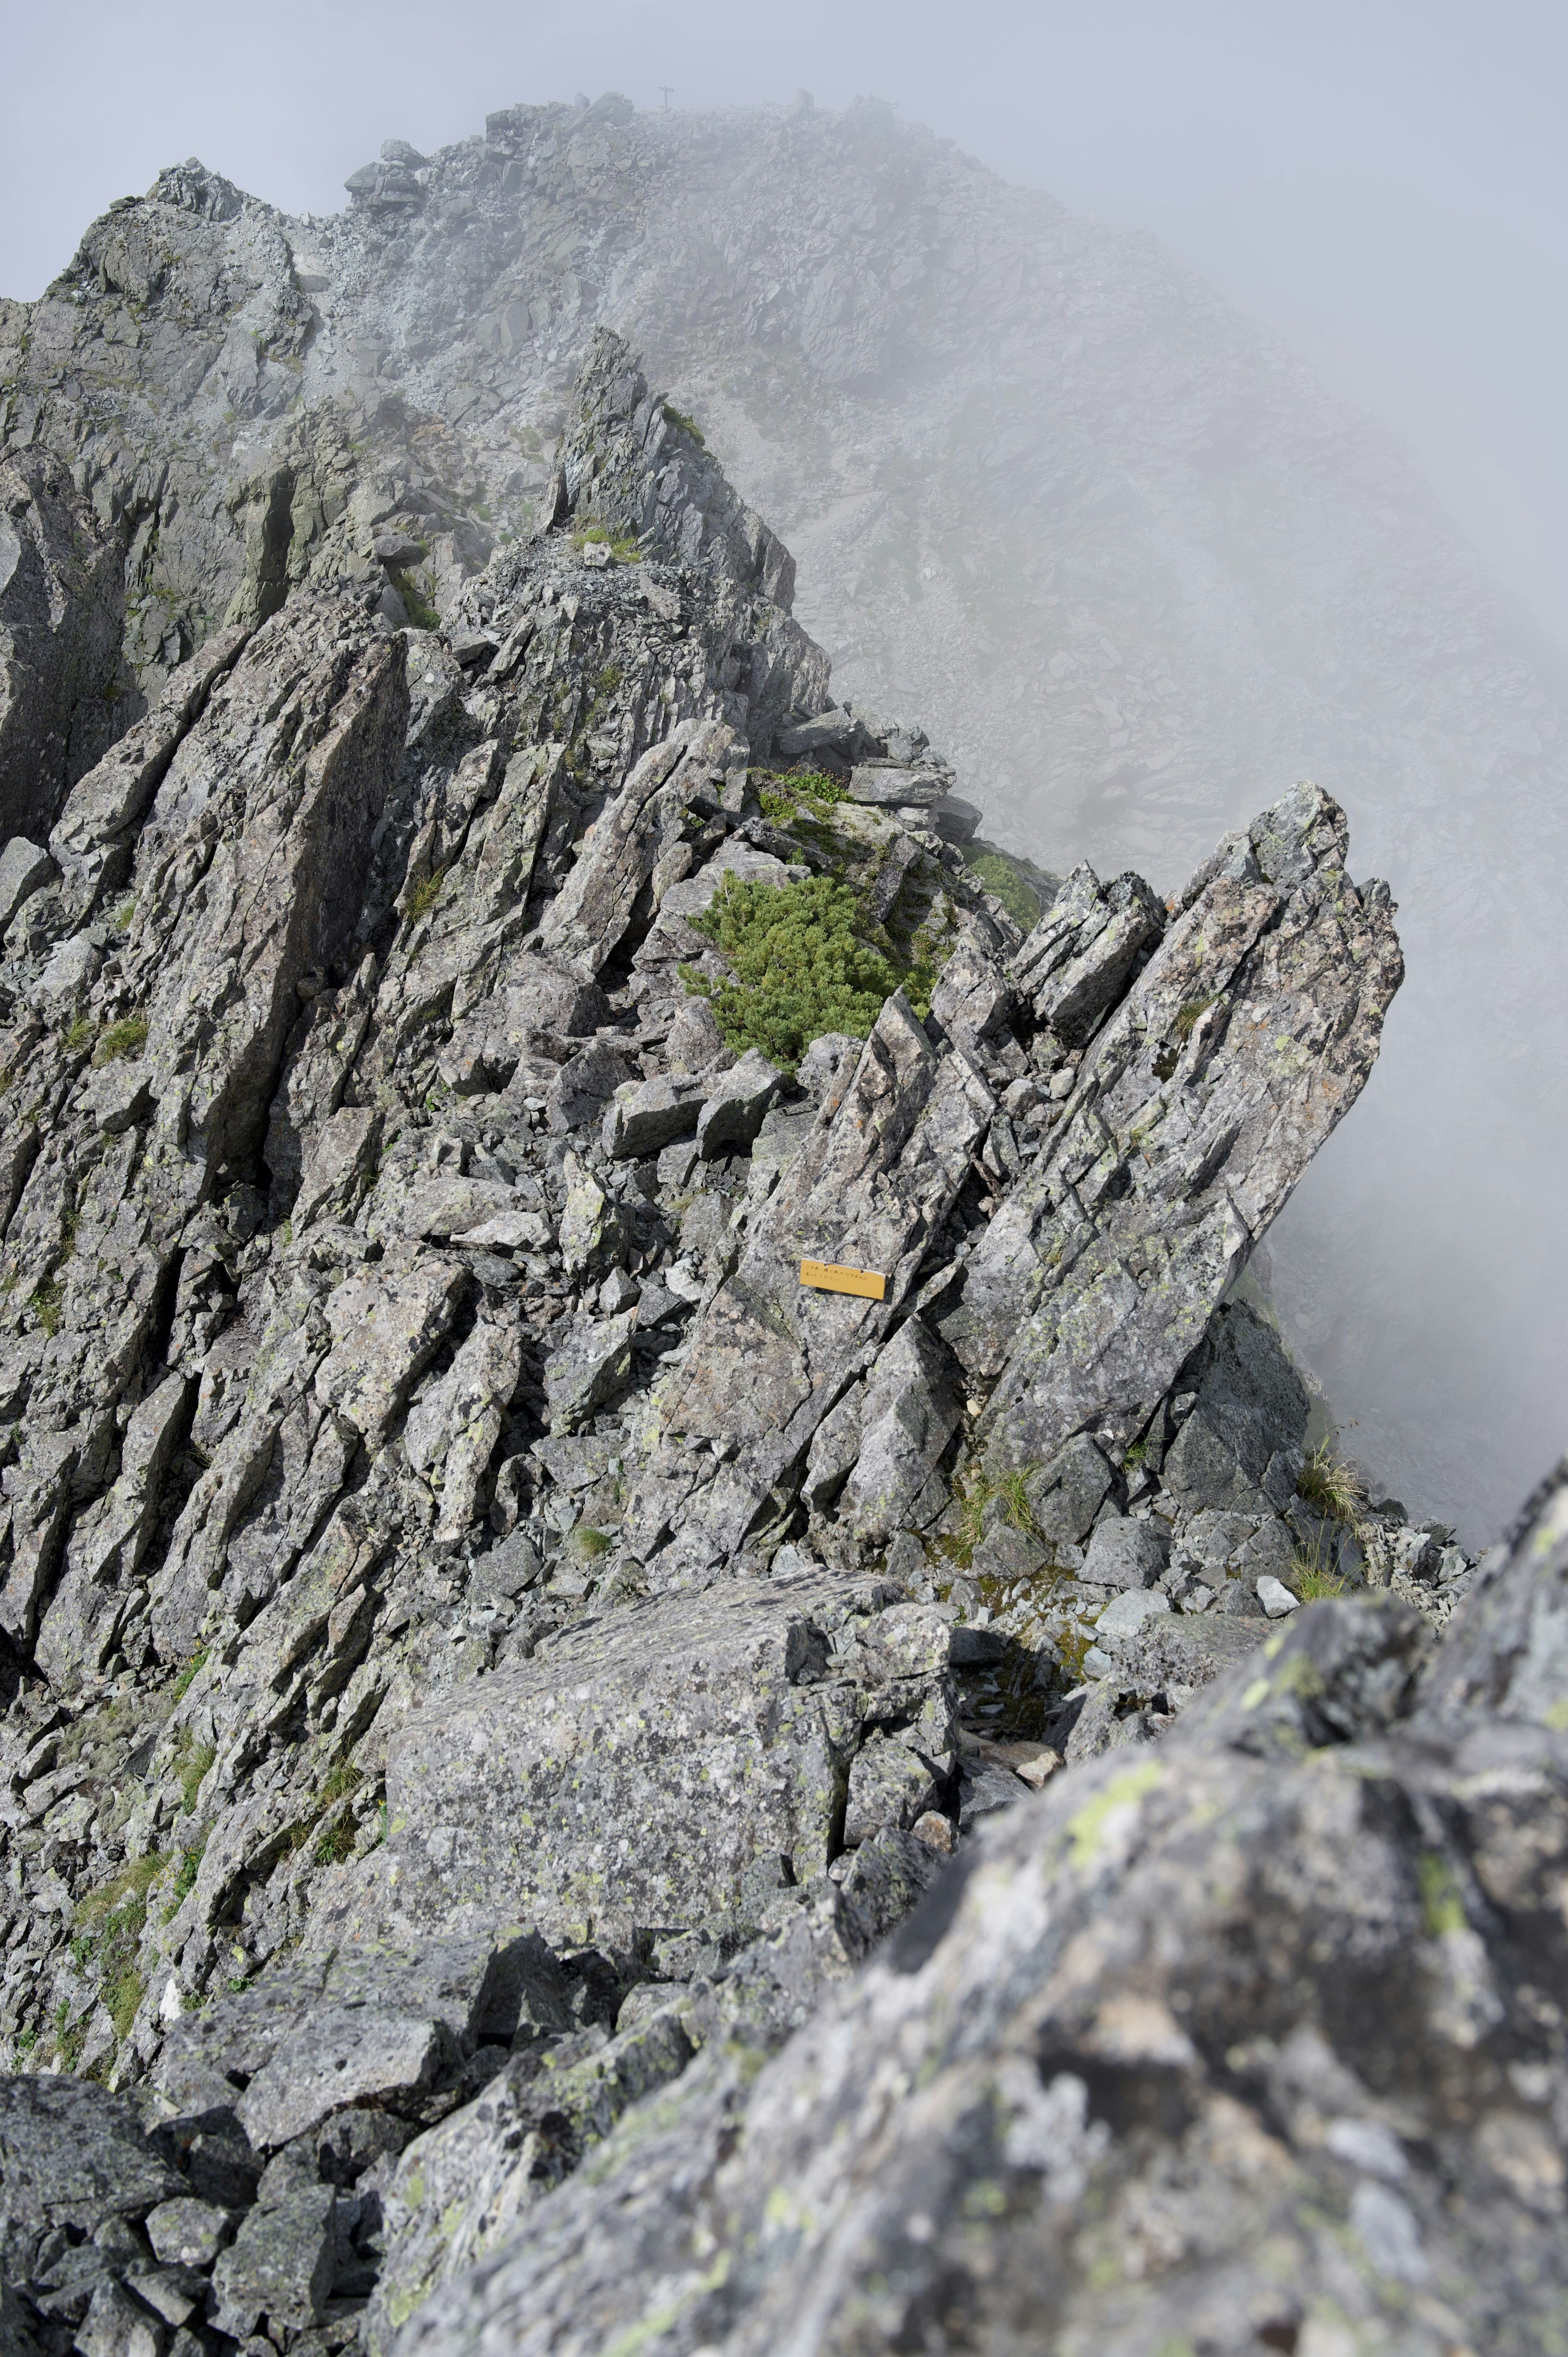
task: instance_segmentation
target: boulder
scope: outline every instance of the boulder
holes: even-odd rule
[[[0,854],[0,933],[6,928],[16,910],[28,897],[50,880],[58,871],[48,852],[27,838],[18,834],[8,839]]]
[[[92,2233],[112,2219],[141,2220],[158,2206],[188,2190],[167,2159],[145,2134],[132,2101],[88,2082],[62,2075],[55,2077],[0,2076],[0,2211],[19,2224],[38,2229],[72,2225]]]
[[[697,1115],[696,1134],[700,1154],[706,1160],[751,1148],[782,1084],[782,1072],[755,1048],[727,1069],[702,1103]]]
[[[947,796],[947,777],[931,771],[877,764],[855,766],[852,773],[848,790],[854,802],[876,808],[928,808],[938,804]]]
[[[230,2238],[233,2222],[227,2210],[191,2196],[180,2196],[164,2202],[148,2213],[144,2225],[156,2256],[166,2265],[200,2268],[209,2267]]]
[[[295,2191],[274,2203],[257,2205],[242,2221],[232,2246],[219,2256],[212,2276],[216,2328],[240,2341],[252,2337],[263,2316],[273,2329],[301,2333],[322,2320],[337,2267],[336,2193],[332,2186],[319,2185]]]
[[[1086,1550],[1081,1577],[1087,1583],[1129,1590],[1149,1588],[1159,1579],[1170,1556],[1169,1534],[1148,1522],[1113,1516],[1096,1524]]]
[[[542,1372],[552,1434],[568,1434],[585,1423],[624,1386],[629,1373],[632,1336],[639,1318],[636,1306],[616,1317],[584,1319],[573,1327],[559,1345],[544,1358]]]
[[[545,1098],[549,1125],[555,1133],[567,1133],[602,1121],[607,1101],[633,1079],[629,1059],[611,1043],[598,1039],[570,1058],[551,1084]]]
[[[1275,1332],[1245,1303],[1230,1303],[1219,1309],[1195,1360],[1179,1379],[1183,1390],[1196,1390],[1196,1402],[1164,1459],[1161,1480],[1187,1510],[1262,1515],[1290,1507],[1303,1463],[1303,1442],[1310,1410],[1309,1397]]]
[[[951,1353],[918,1316],[911,1317],[879,1352],[855,1400],[856,1426],[854,1465],[842,1496],[841,1519],[864,1540],[886,1540],[905,1521],[927,1522],[946,1500],[945,1485],[935,1485],[935,1494],[921,1501],[963,1415],[961,1377]]]
[[[252,2078],[235,2110],[252,2145],[263,2149],[291,2142],[346,2104],[410,2101],[431,2089],[446,2056],[441,2024],[432,2017],[354,2005],[321,2011],[280,2042],[260,2072]]]
[[[617,1159],[639,1160],[653,1157],[679,1139],[693,1135],[707,1092],[706,1075],[671,1074],[618,1087],[604,1113],[600,1139],[606,1153]]]
[[[945,1666],[936,1668],[928,1638],[891,1614],[884,1635],[875,1587],[816,1574],[761,1582],[736,1577],[703,1592],[674,1593],[564,1633],[532,1661],[425,1704],[392,1737],[386,1766],[390,1836],[316,1930],[323,1942],[339,1937],[344,1922],[373,1925],[386,1916],[415,1936],[427,1929],[532,1922],[553,1945],[595,1943],[626,1950],[644,1932],[747,1915],[746,1879],[759,1862],[785,1860],[797,1885],[821,1878],[837,1849],[849,1776],[871,1717],[926,1728],[927,1752],[940,1751],[947,1728]],[[865,1631],[865,1647],[836,1674],[830,1646],[835,1631]]]

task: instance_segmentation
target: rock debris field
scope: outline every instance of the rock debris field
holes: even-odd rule
[[[437,426],[311,412],[285,475],[229,518],[236,568],[210,627],[131,640],[112,610],[85,464],[8,462],[7,839],[0,856],[0,1384],[4,1389],[0,2301],[14,2357],[906,2351],[1540,2352],[1565,2336],[1568,1470],[1482,1563],[1337,1459],[1250,1265],[1313,1156],[1369,1082],[1402,965],[1387,886],[1352,881],[1344,813],[1304,782],[1222,839],[1179,892],[1009,857],[917,722],[831,696],[829,659],[792,616],[793,563],[620,338],[594,333],[528,535],[432,555]],[[168,222],[229,221],[222,185],[191,167],[110,223],[102,280],[153,272]],[[288,320],[218,339],[231,377],[287,365]],[[801,1285],[803,1259],[875,1272],[881,1299]],[[127,296],[127,321],[175,370],[187,331]]]

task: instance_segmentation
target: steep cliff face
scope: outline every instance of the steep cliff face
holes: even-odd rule
[[[611,93],[592,105],[503,108],[478,136],[426,159],[400,140],[352,178],[343,217],[291,221],[191,161],[94,224],[70,270],[38,305],[0,307],[0,436],[16,461],[69,468],[82,524],[124,568],[125,681],[109,679],[87,614],[59,651],[83,742],[46,771],[55,799],[101,745],[102,704],[136,681],[146,696],[226,619],[255,625],[297,584],[370,580],[444,615],[497,544],[531,528],[595,324],[627,331],[800,561],[800,617],[837,662],[841,693],[922,716],[981,793],[993,832],[1047,866],[1137,866],[1171,892],[1215,840],[1305,771],[1330,788],[1412,910],[1413,968],[1384,1086],[1276,1238],[1280,1298],[1292,1332],[1372,1457],[1478,1534],[1495,1528],[1554,1440],[1537,1405],[1563,1377],[1548,1343],[1518,1343],[1554,1257],[1530,1176],[1562,1154],[1553,862],[1564,803],[1558,673],[1484,579],[1401,456],[1324,397],[1294,359],[1157,249],[1016,188],[878,104],[646,116]],[[1526,1206],[1506,1234],[1490,1214],[1500,1188]],[[1515,1044],[1500,1063],[1480,1005]]]

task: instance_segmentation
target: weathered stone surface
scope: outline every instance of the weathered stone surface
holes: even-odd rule
[[[782,1083],[782,1074],[758,1049],[751,1049],[724,1072],[721,1082],[703,1099],[697,1116],[696,1134],[700,1154],[705,1160],[751,1148]]]
[[[1203,1695],[1160,1750],[1090,1761],[1005,1813],[908,1929],[740,2097],[737,2076],[664,2118],[663,2142],[611,2144],[594,2174],[555,2193],[481,2273],[435,2297],[403,2344],[421,2357],[500,2341],[525,2319],[535,2347],[566,2348],[576,2319],[660,2348],[841,2347],[875,2275],[880,2333],[943,2338],[954,2282],[962,2282],[964,2330],[1010,2347],[1050,2337],[1132,2351],[1206,2334],[1219,2346],[1314,2344],[1330,2331],[1426,2353],[1457,2346],[1525,2350],[1562,2298],[1556,2232],[1563,2153],[1549,2097],[1557,2066],[1533,1995],[1562,1964],[1563,1928],[1526,1859],[1568,1842],[1568,1755],[1538,1713],[1557,1690],[1568,1561],[1568,1474],[1560,1474],[1503,1573],[1481,1588],[1423,1673],[1417,1617],[1398,1605],[1318,1605],[1291,1617],[1258,1660]],[[977,2226],[979,2185],[1016,2189]],[[1161,2265],[1147,2265],[1148,2218],[1165,2221]],[[639,2255],[660,2264],[657,2292],[643,2281]]]
[[[114,535],[103,532],[62,465],[39,453],[19,453],[0,466],[0,834],[46,837],[69,788],[96,759],[113,733],[113,706],[131,684],[123,675],[120,640],[124,594]]]
[[[930,1017],[942,1032],[972,1049],[1006,1022],[1015,1004],[1015,992],[1001,970],[999,960],[1003,946],[995,927],[972,915],[964,916],[958,937],[931,996]]]
[[[228,2212],[212,2203],[187,2195],[160,2203],[145,2220],[145,2228],[156,2256],[166,2264],[200,2268],[209,2266],[230,2238],[232,2222]]]
[[[1166,911],[1142,878],[1130,873],[1103,888],[1090,868],[1079,866],[1067,879],[1061,893],[1019,948],[1012,970],[1016,988],[1032,1001],[1036,1019],[1070,1048],[1081,1048],[1124,992],[1126,985],[1163,935]]]
[[[988,1452],[997,1463],[1036,1464],[1078,1431],[1107,1431],[1123,1447],[1134,1438],[1200,1339],[1220,1296],[1286,1198],[1310,1156],[1363,1086],[1402,968],[1384,887],[1359,893],[1345,875],[1344,816],[1317,788],[1300,787],[1261,821],[1229,871],[1196,884],[1185,909],[1094,1044],[1050,1146],[992,1224],[970,1265],[961,1305],[937,1320],[973,1380],[994,1382],[983,1427]],[[1069,921],[1060,901],[1042,924]]]
[[[1082,1577],[1089,1583],[1123,1589],[1145,1589],[1154,1585],[1165,1568],[1170,1551],[1169,1537],[1148,1523],[1113,1517],[1097,1524],[1085,1552]]]
[[[298,2332],[321,2320],[337,2266],[336,2194],[331,2186],[317,2186],[291,2193],[274,2203],[257,2205],[242,2221],[232,2246],[220,2255],[213,2271],[217,2329],[242,2340],[253,2333],[263,2316],[272,2327]]]
[[[737,1265],[695,1328],[685,1367],[661,1405],[661,1426],[682,1444],[667,1469],[657,1458],[630,1501],[628,1535],[640,1557],[652,1554],[698,1481],[689,1441],[723,1437],[738,1443],[738,1453],[682,1519],[682,1547],[698,1563],[737,1549],[761,1502],[783,1476],[796,1481],[816,1428],[861,1369],[870,1364],[968,1168],[968,1152],[988,1119],[993,1100],[977,1070],[961,1049],[940,1060],[900,993],[887,1000],[853,1075],[768,1200]],[[799,1284],[799,1262],[807,1257],[875,1269],[887,1280],[884,1302],[821,1293]]]
[[[700,2037],[683,1992],[670,1991],[663,2010],[596,2050],[579,2051],[587,2041],[570,2039],[542,2056],[526,2050],[493,2080],[478,2100],[406,2147],[383,2199],[389,2256],[364,2325],[364,2345],[377,2357],[390,2348],[397,2330],[434,2290],[481,2261],[572,2167],[586,2147],[600,2140],[628,2106],[677,2076],[689,2063]]]
[[[843,1494],[842,1517],[862,1538],[885,1540],[905,1523],[929,1521],[935,1500],[921,1500],[962,1417],[961,1374],[951,1353],[918,1316],[913,1316],[881,1351],[854,1401],[856,1428],[854,1464]]]
[[[102,2283],[93,2290],[85,2319],[77,2330],[74,2345],[82,2357],[161,2357],[166,2337],[158,2319],[120,2285],[113,2281]]]
[[[0,932],[25,900],[56,874],[55,863],[47,850],[22,835],[14,835],[6,842],[0,855]]]
[[[88,2083],[64,2076],[55,2078],[0,2077],[0,2201],[7,2217],[40,2228],[76,2223],[91,2232],[112,2218],[137,2219],[185,2190],[174,2169],[145,2136],[132,2104]]]
[[[915,1751],[903,1744],[883,1738],[867,1743],[856,1756],[850,1769],[843,1837],[846,1846],[858,1846],[884,1827],[905,1832],[939,1799],[939,1781],[929,1764]]]
[[[821,1575],[762,1584],[736,1578],[703,1593],[665,1598],[578,1631],[521,1668],[498,1673],[470,1693],[431,1704],[408,1720],[387,1754],[389,1842],[360,1868],[353,1921],[373,1923],[381,1914],[420,1930],[532,1921],[547,1940],[628,1943],[638,1929],[688,1927],[742,1908],[744,1878],[758,1859],[786,1857],[800,1884],[822,1874],[833,1854],[850,1764],[863,1738],[864,1686],[829,1667],[829,1633],[868,1609],[876,1591]],[[913,1682],[906,1708],[914,1720],[942,1690],[940,1672]]]
[[[1276,1336],[1245,1304],[1232,1304],[1220,1311],[1193,1365],[1183,1373],[1183,1384],[1197,1391],[1196,1402],[1164,1461],[1163,1480],[1188,1509],[1262,1514],[1289,1506],[1301,1469],[1310,1400]]]
[[[682,723],[666,741],[651,748],[628,778],[618,795],[588,832],[564,887],[553,902],[541,936],[544,953],[596,974],[621,941],[638,898],[652,874],[664,824],[700,782],[721,782],[735,737],[722,723]]]
[[[635,1307],[616,1317],[584,1319],[543,1361],[543,1380],[553,1435],[575,1432],[623,1387],[630,1371],[630,1349],[638,1314]]]
[[[342,2007],[322,2014],[283,2043],[245,2091],[235,2110],[252,2144],[263,2148],[282,2145],[319,2124],[331,2111],[359,2101],[415,2096],[432,2086],[444,2059],[440,2026],[430,2018]]]
[[[459,2059],[472,2051],[479,2027],[488,2020],[509,1974],[505,1953],[489,1936],[443,1938],[437,1934],[411,1952],[372,1939],[338,1951],[321,1951],[275,1968],[255,1987],[220,1998],[205,2011],[182,2017],[172,2025],[157,2067],[156,2079],[175,2102],[189,2105],[199,2072],[234,2106],[255,2144],[263,2147],[287,2142],[345,2102],[419,2091],[434,2078],[436,2057],[426,2066],[426,2047],[434,2029],[442,2055]],[[331,2091],[338,2080],[363,2082],[354,2093]],[[410,2075],[404,2070],[416,2047],[419,2052]]]
[[[617,1159],[641,1159],[657,1154],[679,1138],[694,1135],[707,1092],[700,1076],[671,1073],[637,1083],[627,1083],[606,1110],[602,1128],[604,1151]]]
[[[631,1068],[626,1056],[609,1041],[596,1041],[570,1058],[550,1086],[545,1099],[550,1128],[559,1134],[600,1124],[608,1100],[620,1089],[631,1083]]]

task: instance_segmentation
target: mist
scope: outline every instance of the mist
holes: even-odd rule
[[[0,287],[15,297],[39,294],[94,214],[188,154],[295,216],[340,211],[343,178],[394,135],[427,151],[475,133],[493,107],[619,88],[646,111],[784,103],[803,85],[830,110],[873,92],[1017,186],[1059,197],[1130,273],[1141,265],[1120,232],[1152,232],[1318,379],[1352,423],[1324,430],[1342,502],[1370,468],[1401,511],[1412,565],[1469,565],[1494,704],[1522,734],[1497,760],[1432,747],[1432,711],[1455,696],[1454,663],[1436,642],[1411,648],[1397,714],[1346,700],[1315,664],[1312,615],[1275,667],[1300,685],[1258,717],[1245,664],[1217,641],[1202,656],[1210,709],[1178,779],[1107,785],[1042,745],[1047,706],[1020,710],[1010,735],[970,733],[940,656],[892,673],[874,640],[856,641],[832,538],[772,505],[763,458],[714,437],[736,479],[797,548],[801,617],[835,658],[835,692],[897,702],[949,744],[994,835],[1047,865],[1141,866],[1167,892],[1216,837],[1302,776],[1316,776],[1349,811],[1353,872],[1392,881],[1412,970],[1372,1084],[1269,1239],[1283,1322],[1354,1448],[1410,1504],[1487,1538],[1562,1445],[1568,1308],[1552,1201],[1568,1137],[1557,1008],[1562,1005],[1563,755],[1555,721],[1568,654],[1568,465],[1557,418],[1568,329],[1567,180],[1558,134],[1568,32],[1546,9],[1329,8],[1289,25],[1240,7],[980,8],[800,6],[763,23],[712,6],[520,9],[264,5],[238,19],[185,6],[74,6],[64,18],[11,15],[5,42],[12,105],[0,210]],[[1122,540],[1122,561],[1145,566],[1153,603],[1154,532]],[[1020,582],[999,548],[993,592],[1005,599]]]

